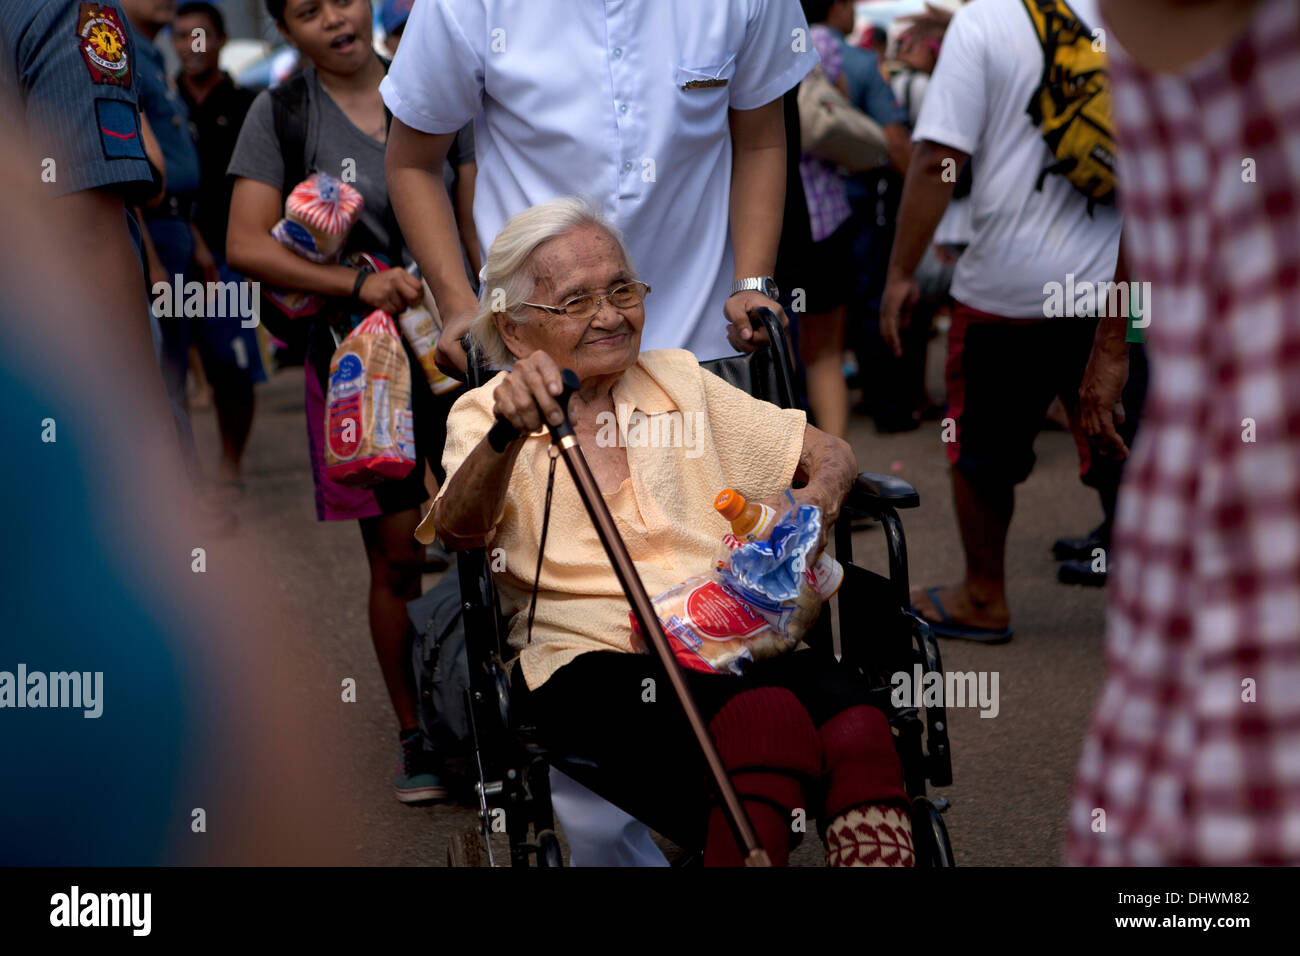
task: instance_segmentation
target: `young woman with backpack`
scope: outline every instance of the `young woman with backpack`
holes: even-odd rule
[[[423,300],[423,284],[402,266],[411,261],[389,203],[383,167],[388,118],[378,89],[387,65],[372,49],[372,12],[369,0],[267,0],[267,8],[284,37],[297,48],[304,67],[280,87],[259,95],[245,121],[228,172],[234,179],[226,252],[232,267],[270,286],[327,295],[328,309],[318,315],[281,322],[306,339],[306,413],[319,520],[358,520],[370,568],[369,621],[375,650],[399,724],[400,764],[395,783],[398,800],[408,803],[444,798],[447,794],[418,730],[417,701],[406,646],[411,633],[406,607],[420,592],[425,553],[412,535],[421,519],[420,505],[427,500],[424,469],[426,459],[439,480],[446,416],[455,395],[435,397],[428,388],[425,375],[409,348],[417,456],[416,466],[407,477],[364,489],[341,486],[325,477],[322,440],[327,379],[335,342],[329,326],[350,323],[378,308],[395,316]],[[343,250],[385,257],[394,268],[369,273],[342,264],[317,264],[295,254],[272,238],[271,229],[284,213],[285,196],[304,178],[317,170],[343,180],[360,191],[365,204]]]

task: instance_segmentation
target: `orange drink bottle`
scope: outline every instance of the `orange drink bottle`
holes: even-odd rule
[[[743,495],[732,489],[725,489],[715,497],[715,509],[730,522],[733,534],[743,541],[754,541],[765,540],[770,534],[777,520],[776,512],[769,506],[756,502],[747,502]],[[836,559],[823,551],[816,562],[808,571],[812,586],[823,600],[827,600],[838,591],[844,576],[843,568]]]

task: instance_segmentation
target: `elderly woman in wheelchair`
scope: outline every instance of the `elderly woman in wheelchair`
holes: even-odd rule
[[[513,615],[510,642],[519,653],[512,675],[514,694],[548,748],[583,757],[595,766],[581,782],[683,846],[702,847],[705,865],[738,865],[742,860],[685,717],[665,683],[656,657],[635,653],[626,600],[571,480],[556,480],[547,501],[550,455],[544,425],[560,422],[561,368],[574,369],[582,385],[567,409],[578,441],[649,594],[658,593],[709,567],[728,526],[712,507],[715,494],[725,486],[773,504],[798,480],[794,499],[820,506],[830,528],[856,475],[856,461],[848,444],[807,424],[804,413],[764,403],[703,370],[689,351],[639,352],[649,286],[639,280],[618,233],[583,201],[568,198],[540,205],[510,219],[492,245],[485,265],[483,305],[470,330],[484,354],[507,370],[458,399],[448,419],[445,464],[448,477],[426,522],[454,549],[487,547],[505,610]],[[807,817],[816,817],[831,865],[913,865],[912,834],[901,771],[885,715],[871,705],[861,680],[821,654],[797,651],[751,665],[743,676],[686,671],[686,678],[763,847],[776,865],[785,864]],[[688,417],[699,426],[692,445],[633,440],[607,425],[640,416]],[[486,439],[497,415],[507,419],[521,435],[499,454]],[[544,563],[539,561],[543,516],[551,508]],[[536,577],[535,618],[527,619]],[[648,427],[649,435],[685,433]]]

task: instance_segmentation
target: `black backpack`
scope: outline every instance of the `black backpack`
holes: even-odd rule
[[[432,589],[406,606],[416,633],[412,646],[412,661],[419,701],[419,725],[427,744],[452,771],[468,775],[472,744],[465,695],[469,687],[469,673],[458,575],[454,569],[444,575]]]
[[[297,71],[282,84],[270,91],[274,131],[280,144],[284,170],[282,184],[282,207],[292,190],[308,176],[305,157],[309,106],[309,93],[307,79],[303,72]],[[261,295],[260,321],[267,331],[286,344],[291,352],[301,354],[305,349],[309,318],[291,319],[266,295]]]

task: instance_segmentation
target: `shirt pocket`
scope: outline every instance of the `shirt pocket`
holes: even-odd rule
[[[676,67],[673,74],[674,95],[682,125],[680,131],[688,136],[713,137],[725,129],[732,82],[736,69],[734,54],[718,65],[695,65],[693,60]]]

